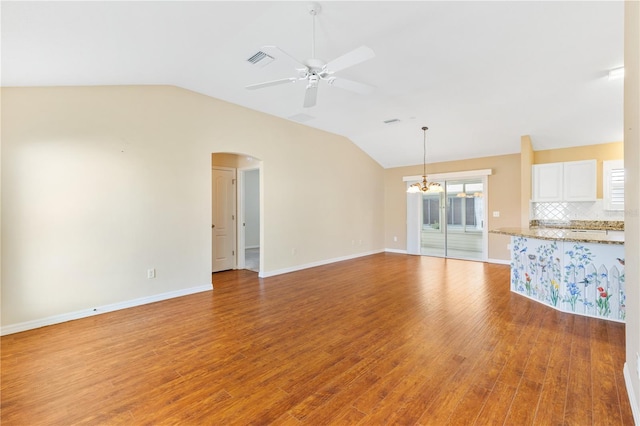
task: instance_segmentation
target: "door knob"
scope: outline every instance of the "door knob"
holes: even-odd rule
[[[212,224],[212,229],[215,228],[215,225]]]

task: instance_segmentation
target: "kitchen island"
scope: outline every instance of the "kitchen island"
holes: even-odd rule
[[[624,273],[624,231],[558,229],[548,228],[502,228],[489,232],[511,236],[511,291],[552,307],[560,311],[623,322],[626,316],[625,301],[626,297]]]

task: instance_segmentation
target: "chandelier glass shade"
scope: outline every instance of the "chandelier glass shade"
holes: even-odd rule
[[[422,127],[423,133],[423,169],[422,182],[418,182],[411,185],[407,188],[407,193],[439,193],[445,191],[440,184],[436,182],[428,182],[426,176],[426,131],[429,128],[425,126],[426,127]]]

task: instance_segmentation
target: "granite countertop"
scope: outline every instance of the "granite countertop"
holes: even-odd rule
[[[491,233],[547,240],[554,240],[589,243],[612,244],[624,244],[624,231],[600,230],[596,230],[545,228],[517,228],[501,228],[489,231]]]

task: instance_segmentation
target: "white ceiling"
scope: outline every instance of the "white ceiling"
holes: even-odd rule
[[[1,2],[2,86],[162,84],[175,85],[284,118],[303,114],[314,117],[303,124],[346,136],[386,168],[422,163],[422,125],[427,125],[428,162],[442,161],[519,152],[521,135],[531,135],[535,150],[622,141],[623,80],[608,80],[607,71],[623,65],[623,1],[590,2],[474,2],[326,1],[316,19],[316,56],[327,61],[365,44],[374,50],[377,57],[336,74],[377,87],[373,95],[360,95],[321,84],[316,107],[303,109],[304,82],[248,91],[244,85],[296,75],[291,66],[280,58],[262,69],[245,61],[264,45],[276,45],[302,62],[310,57],[312,19],[306,2],[165,2]],[[389,125],[382,121],[396,118],[401,122]]]

